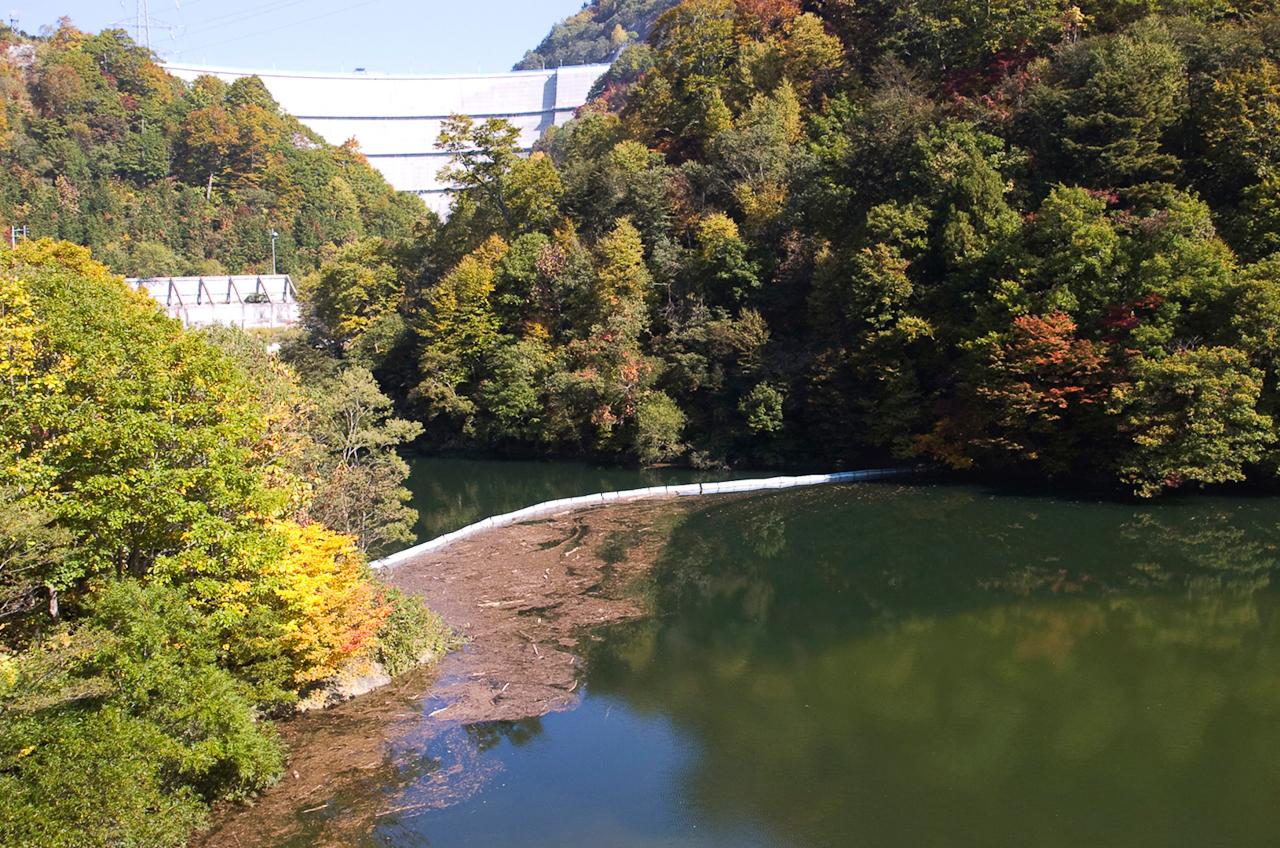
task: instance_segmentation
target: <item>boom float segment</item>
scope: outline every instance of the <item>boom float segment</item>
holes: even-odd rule
[[[617,501],[628,501],[714,494],[734,493],[802,487],[833,483],[876,480],[915,473],[915,468],[889,468],[796,477],[787,476],[770,478],[655,487],[593,494],[550,501],[486,519],[370,563],[371,569],[391,569],[406,561],[492,528],[509,526],[518,522],[582,507]]]

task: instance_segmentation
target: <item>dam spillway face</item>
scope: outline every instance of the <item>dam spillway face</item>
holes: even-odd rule
[[[353,74],[321,74],[208,68],[191,65],[169,64],[164,67],[172,74],[188,82],[207,74],[229,83],[246,76],[257,76],[282,108],[335,146],[356,137],[362,152],[396,190],[417,193],[431,209],[444,216],[448,210],[447,188],[436,176],[449,157],[434,147],[444,121],[456,113],[481,121],[494,117],[507,118],[520,132],[520,146],[527,152],[549,127],[566,123],[584,103],[593,84],[610,67],[606,64],[574,66],[546,70],[450,76]]]

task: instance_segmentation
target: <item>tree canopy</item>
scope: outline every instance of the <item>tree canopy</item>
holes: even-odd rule
[[[235,330],[189,331],[91,257],[87,248],[45,239],[0,248],[0,842],[13,845],[182,845],[215,800],[246,798],[281,775],[283,750],[266,716],[286,712],[351,660],[382,660],[399,671],[446,640],[448,631],[415,600],[390,591],[371,576],[363,553],[402,539],[416,515],[403,505],[403,463],[390,449],[416,426],[379,415],[389,403],[366,372],[350,371],[330,407],[317,408],[291,371],[269,356],[261,342]],[[346,465],[374,479],[374,486],[356,488],[366,506],[356,527],[329,514]],[[353,405],[365,412],[341,440],[332,419]]]
[[[844,465],[910,461],[1101,481],[1147,496],[1185,486],[1270,478],[1276,467],[1276,251],[1280,246],[1280,179],[1274,171],[1278,14],[1270,2],[1234,7],[1214,2],[943,4],[690,0],[681,4],[591,3],[575,20],[585,38],[612,15],[650,22],[610,46],[617,60],[571,123],[553,128],[526,154],[510,124],[455,115],[438,141],[454,200],[447,222],[402,217],[352,148],[311,147],[255,81],[169,83],[120,35],[85,36],[66,27],[37,47],[37,62],[9,79],[72,156],[76,133],[145,93],[181,113],[168,138],[173,190],[204,205],[232,196],[251,213],[263,191],[294,204],[294,240],[309,232],[305,335],[286,346],[286,358],[318,384],[364,368],[392,402],[386,417],[420,425],[419,445],[704,465]],[[32,185],[65,205],[85,196],[74,169],[46,169]],[[130,241],[130,255],[154,263],[185,252],[184,243]],[[114,83],[97,81],[86,55],[123,63]],[[23,81],[48,69],[50,84],[38,90]],[[34,128],[22,107],[7,126]],[[112,247],[82,236],[111,263]]]

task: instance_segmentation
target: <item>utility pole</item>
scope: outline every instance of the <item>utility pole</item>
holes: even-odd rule
[[[27,228],[25,225],[21,227],[11,226],[11,247],[16,248],[17,237],[20,234],[25,242],[28,238],[28,233]]]
[[[278,233],[273,229],[271,231],[272,259],[272,276],[276,275],[276,241],[278,237]]]

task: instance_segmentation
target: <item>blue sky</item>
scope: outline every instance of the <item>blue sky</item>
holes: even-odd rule
[[[530,49],[536,46],[554,23],[582,9],[583,0],[419,0],[148,0],[152,47],[167,61],[208,66],[324,72],[365,68],[368,72],[445,74],[506,71]],[[140,0],[8,0],[8,7],[0,6],[0,15],[14,9],[20,16],[19,29],[34,35],[66,14],[80,29],[93,32],[137,17]]]

